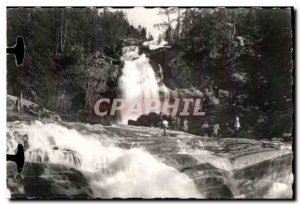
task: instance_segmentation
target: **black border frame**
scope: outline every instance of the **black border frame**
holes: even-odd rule
[[[235,201],[239,202],[243,201],[247,202],[252,201],[278,201],[282,202],[285,201],[289,202],[293,201],[297,201],[297,189],[296,185],[297,181],[296,152],[297,154],[296,145],[296,134],[297,121],[296,117],[297,113],[296,105],[297,101],[296,97],[297,89],[297,82],[296,77],[297,73],[296,56],[297,49],[296,48],[296,34],[296,18],[297,12],[293,6],[228,6],[173,6],[168,6],[92,6],[98,9],[102,8],[125,9],[131,9],[137,7],[143,7],[147,9],[158,8],[167,8],[171,7],[188,8],[218,8],[220,7],[228,9],[247,8],[274,9],[291,9],[292,38],[292,69],[292,78],[293,82],[292,87],[293,114],[292,117],[293,123],[292,136],[293,134],[292,143],[293,159],[292,166],[292,170],[294,178],[292,187],[293,191],[293,197],[290,199],[263,199],[265,198],[257,199],[239,199],[241,198],[233,199],[216,199],[212,198],[202,199],[198,199],[190,198],[192,199],[170,198],[155,198],[151,199],[137,198],[114,198],[110,199],[94,198],[71,198],[67,199],[63,198],[51,198],[47,199],[33,198],[11,198],[8,200],[12,202],[17,201],[109,201],[119,201],[128,202],[130,201],[135,202],[164,201],[185,202],[192,201],[196,202],[205,201]],[[6,13],[8,9],[23,8],[67,8],[85,8],[89,6],[6,6]]]

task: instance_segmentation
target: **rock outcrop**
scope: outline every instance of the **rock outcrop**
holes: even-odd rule
[[[37,104],[23,98],[22,103],[20,110],[17,110],[16,105],[17,97],[11,95],[7,95],[7,108],[6,106],[7,112],[7,121],[15,121],[17,120],[22,121],[26,121],[40,119],[40,120],[49,122],[54,121],[60,121],[61,119],[59,115],[53,112],[48,110],[41,106],[37,105]]]
[[[292,186],[294,181],[292,172],[293,168],[293,156],[292,147],[290,143],[283,142],[279,139],[275,141],[246,139],[240,138],[218,138],[202,137],[179,131],[167,130],[167,136],[162,136],[162,130],[154,127],[132,126],[126,125],[100,126],[81,123],[76,123],[58,122],[58,124],[70,130],[89,136],[91,135],[104,136],[113,142],[106,145],[121,148],[126,150],[135,149],[140,149],[149,153],[157,159],[165,164],[174,168],[180,172],[186,174],[194,183],[200,194],[206,198],[285,198],[287,199],[292,198],[293,194]],[[36,198],[47,198],[51,197],[58,198],[88,198],[94,196],[90,190],[91,186],[82,173],[75,169],[58,164],[54,164],[46,160],[35,163],[25,161],[24,171],[20,175],[16,175],[15,165],[10,162],[7,163],[8,171],[8,187],[13,198],[35,197]],[[10,130],[14,130],[14,135],[21,136],[20,127],[19,123],[10,123]]]
[[[17,173],[15,164],[11,162],[7,162],[7,186],[10,191],[11,198],[16,199],[25,199],[23,198],[32,199],[68,199],[72,198],[77,199],[86,199],[92,197],[92,192],[90,188],[87,180],[82,173],[77,170],[73,168],[69,168],[62,165],[45,163],[32,163],[26,162],[24,168],[23,172],[20,174]]]
[[[150,128],[129,126],[125,127],[123,126],[117,127],[115,126],[108,129],[114,132],[116,136],[121,136],[126,141],[120,142],[120,147],[129,148],[134,144],[144,148],[154,155],[158,156],[167,164],[186,174],[193,179],[199,191],[207,198],[291,198],[293,194],[292,186],[293,182],[293,175],[292,168],[293,154],[290,146],[277,146],[277,143],[273,141],[261,141],[249,139],[231,138],[224,138],[222,139],[196,136],[181,132],[168,131],[168,137],[162,137],[162,131],[156,128]]]

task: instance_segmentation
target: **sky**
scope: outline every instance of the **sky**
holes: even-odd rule
[[[118,10],[122,10],[127,16],[129,23],[133,25],[133,26],[137,28],[140,24],[142,27],[146,27],[147,32],[149,35],[149,31],[155,39],[156,39],[161,32],[162,34],[162,30],[160,30],[154,27],[155,24],[160,23],[161,23],[167,20],[166,16],[158,15],[159,11],[159,8],[153,8],[153,9],[141,7],[133,7],[135,8],[121,9],[117,9],[109,8],[110,11]]]

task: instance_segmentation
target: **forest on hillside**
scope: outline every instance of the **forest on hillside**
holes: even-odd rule
[[[221,89],[230,91],[234,99],[237,95],[241,110],[237,113],[244,113],[243,119],[246,129],[250,130],[254,129],[257,135],[272,137],[280,136],[285,132],[291,132],[292,126],[293,105],[292,101],[293,71],[292,11],[288,9],[271,8],[267,9],[257,8],[193,8],[189,9],[173,8],[162,9],[160,15],[166,16],[168,20],[155,26],[164,28],[165,32],[163,36],[170,44],[172,48],[172,55],[169,67],[171,75],[166,83],[170,87],[194,87],[201,90],[209,86],[216,90]],[[221,113],[219,122],[225,119]],[[169,18],[176,13],[178,18]]]
[[[247,83],[244,87],[252,98],[251,103],[260,101],[258,98],[262,98],[261,101],[272,101],[284,97],[291,99],[292,73],[293,62],[292,59],[292,39],[291,10],[287,9],[273,9],[245,8],[233,9],[219,8],[215,9],[201,8],[190,9],[170,8],[161,11],[161,15],[169,16],[176,12],[179,18],[164,22],[156,26],[165,28],[164,38],[171,44],[173,50],[174,56],[170,66],[174,69],[174,82],[169,86],[182,87],[200,86],[202,80],[200,76],[209,76],[213,81],[216,86],[221,87],[226,90],[230,90],[235,89],[236,85],[232,82],[231,77],[233,73],[247,73]]]

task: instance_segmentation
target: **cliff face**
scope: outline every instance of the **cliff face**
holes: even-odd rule
[[[117,82],[120,72],[120,61],[107,56],[100,51],[95,51],[94,53],[88,56],[80,56],[83,62],[75,63],[68,65],[62,65],[60,70],[57,74],[58,78],[58,86],[55,106],[55,110],[61,115],[63,119],[71,121],[99,122],[101,120],[94,115],[93,111],[96,101],[102,97],[111,97],[117,96]]]

